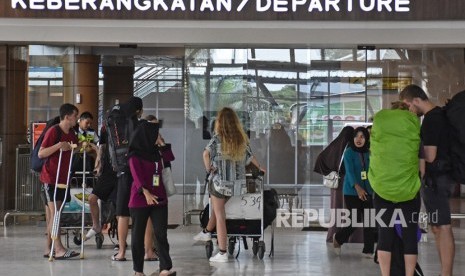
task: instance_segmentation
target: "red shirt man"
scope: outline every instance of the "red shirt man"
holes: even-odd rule
[[[63,260],[79,256],[79,253],[75,252],[64,247],[61,241],[61,236],[58,234],[54,244],[52,242],[52,235],[51,231],[55,215],[59,215],[60,208],[66,197],[66,189],[61,188],[57,189],[55,195],[55,188],[57,172],[59,169],[59,178],[58,184],[67,184],[68,172],[71,153],[73,149],[72,144],[77,144],[78,140],[73,128],[76,124],[77,120],[78,110],[74,105],[67,103],[60,106],[60,123],[47,131],[38,153],[38,158],[47,159],[42,168],[40,179],[43,184],[43,193],[47,203],[46,208],[47,228],[46,245],[44,257],[49,258],[54,256],[55,260]],[[59,160],[60,150],[62,150],[62,157],[60,166],[58,166]],[[61,231],[58,229],[57,234]]]
[[[52,127],[46,133],[43,141],[41,147],[41,151],[45,148],[57,147],[57,150],[49,156],[47,161],[44,164],[40,176],[40,181],[47,184],[51,185],[55,185],[56,181],[57,171],[59,159],[60,148],[64,148],[63,150],[62,157],[59,174],[59,184],[66,184],[68,175],[69,164],[71,152],[70,150],[66,150],[68,146],[67,147],[66,143],[73,144],[77,144],[78,140],[76,135],[73,129],[69,129],[65,130],[61,128],[61,122],[58,126]],[[60,136],[59,132],[61,132],[61,137],[58,143],[56,143],[58,136]],[[67,131],[68,133],[64,132]]]

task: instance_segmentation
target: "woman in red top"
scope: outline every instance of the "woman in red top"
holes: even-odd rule
[[[176,275],[176,271],[171,271],[172,267],[172,262],[169,252],[169,244],[167,238],[168,212],[168,199],[161,174],[162,168],[162,162],[168,162],[174,159],[170,149],[165,146],[161,137],[158,132],[159,128],[158,124],[145,121],[138,126],[130,143],[129,152],[129,165],[133,179],[129,203],[129,207],[132,220],[131,246],[133,259],[133,268],[136,275],[143,275],[144,257],[144,235],[146,228],[148,218],[150,217],[153,224],[159,258],[160,271],[160,275]]]

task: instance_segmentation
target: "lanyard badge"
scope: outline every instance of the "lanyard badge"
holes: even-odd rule
[[[159,185],[160,179],[159,175],[154,174],[153,177],[153,187],[158,187]]]
[[[362,167],[361,176],[361,180],[367,180],[367,175],[365,159],[363,153],[359,153],[359,157],[361,162]]]
[[[155,171],[153,177],[153,187],[158,187],[159,185],[160,180],[160,176],[158,174],[158,162],[154,163],[156,164]]]
[[[367,172],[365,171],[361,171],[361,180],[367,180]]]

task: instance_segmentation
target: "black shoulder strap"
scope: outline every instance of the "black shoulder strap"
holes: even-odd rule
[[[62,133],[63,133],[59,125],[60,124],[57,124],[53,127],[56,129],[57,133],[57,140],[56,138],[55,144],[61,141]]]

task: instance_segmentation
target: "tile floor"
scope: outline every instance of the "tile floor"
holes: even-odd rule
[[[347,244],[343,246],[341,257],[336,256],[326,242],[326,232],[304,231],[300,229],[276,228],[275,233],[275,255],[272,259],[268,257],[270,246],[270,232],[268,228],[265,237],[267,251],[263,261],[253,256],[251,250],[245,251],[243,247],[237,260],[231,258],[229,263],[212,265],[207,261],[204,243],[193,242],[192,238],[200,229],[198,225],[180,226],[168,232],[174,268],[180,275],[287,275],[346,276],[380,275],[378,265],[371,260],[364,258],[360,255],[362,244]],[[128,262],[113,262],[109,259],[113,253],[113,244],[106,234],[103,249],[96,249],[95,242],[90,241],[85,244],[85,259],[81,260],[77,258],[73,260],[49,262],[42,257],[44,249],[44,227],[34,222],[27,221],[16,225],[0,226],[0,275],[42,276],[47,275],[86,276],[133,275],[130,249],[127,254]],[[282,198],[281,208],[289,209],[291,205],[295,208],[328,208],[329,204],[328,190],[320,187],[308,187],[299,191],[297,197]],[[426,275],[439,275],[440,271],[439,261],[434,242],[434,238],[428,233],[428,241],[420,243],[419,262]],[[202,207],[203,199],[195,195],[184,198],[180,195],[175,195],[170,202],[169,224],[183,224],[183,203],[188,207]],[[456,241],[455,275],[465,275],[465,220],[455,220],[453,224]],[[465,200],[457,198],[451,201],[452,213],[465,213]],[[152,276],[157,269],[158,262],[145,263],[145,273]],[[70,238],[70,248],[79,252],[80,247],[76,246]]]
[[[348,244],[343,246],[341,257],[334,255],[330,247],[325,243],[326,232],[306,232],[299,229],[286,229],[280,228],[275,230],[275,255],[272,259],[268,257],[270,245],[270,237],[268,229],[265,238],[267,251],[263,260],[253,257],[251,250],[245,251],[243,247],[237,260],[231,258],[229,263],[211,265],[206,258],[204,243],[193,242],[192,236],[200,230],[199,226],[180,226],[173,230],[169,230],[169,239],[171,246],[171,253],[175,269],[179,275],[325,275],[380,275],[378,267],[371,259],[362,258],[360,254],[362,244]],[[42,257],[44,227],[34,225],[9,225],[6,229],[6,234],[0,235],[0,275],[22,275],[40,276],[45,275],[56,276],[60,275],[75,276],[108,276],[133,275],[130,251],[127,255],[129,261],[123,262],[111,262],[110,257],[113,253],[113,246],[107,235],[102,249],[97,249],[93,240],[85,244],[85,259],[79,259],[50,262]],[[419,261],[426,275],[439,275],[439,262],[433,239],[430,234],[428,241],[420,244],[420,257]],[[453,229],[456,237],[457,251],[455,265],[455,275],[465,275],[465,229],[457,227]],[[145,263],[145,274],[154,275],[157,268],[158,262]],[[81,249],[70,240],[70,248],[77,251]],[[0,227],[3,233],[4,227]]]

